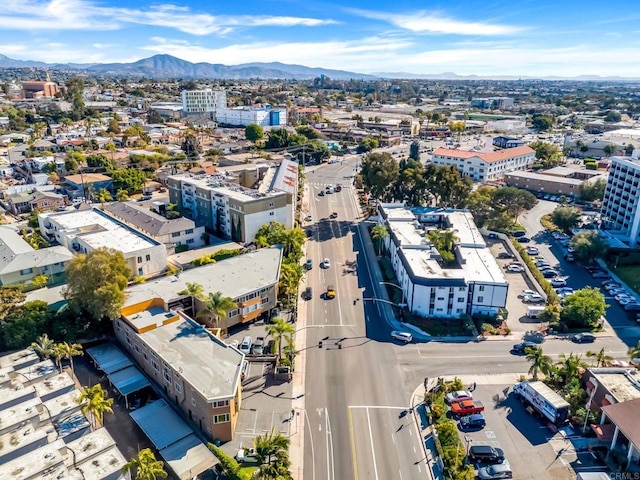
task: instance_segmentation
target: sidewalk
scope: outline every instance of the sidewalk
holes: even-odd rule
[[[424,455],[424,459],[430,480],[444,480],[444,473],[442,467],[442,461],[439,459],[434,439],[435,433],[434,429],[429,423],[425,407],[423,402],[425,393],[425,389],[423,385],[417,387],[412,396],[411,403],[411,407],[418,430],[420,434],[422,448]]]

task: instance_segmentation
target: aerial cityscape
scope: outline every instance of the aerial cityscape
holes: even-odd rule
[[[7,1],[0,14],[0,480],[157,480],[307,480],[640,479],[640,54],[633,41],[638,15],[628,2],[436,2],[424,6],[402,1],[393,4],[292,2],[210,5],[186,0],[169,4],[76,0]]]

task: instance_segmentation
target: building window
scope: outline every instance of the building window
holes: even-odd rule
[[[229,400],[223,400],[219,401],[214,401],[212,405],[212,408],[217,408],[228,407],[229,405]]]
[[[465,300],[465,298],[463,297],[458,297],[457,300],[457,302],[464,302]]]
[[[23,275],[28,275],[32,273],[33,273],[33,268],[30,268],[26,269],[20,270],[20,274]]]
[[[195,243],[195,240],[192,238],[188,239],[187,240],[187,244],[191,244]]]
[[[150,261],[151,260],[151,256],[152,255],[148,254],[146,256],[146,261]]]
[[[440,301],[444,301],[445,298],[443,297],[438,297],[437,300]]]
[[[484,288],[486,288],[482,285],[478,287],[479,292],[480,291],[484,291]]]
[[[479,302],[483,302],[484,300],[485,299],[481,296],[479,296],[477,300]]]
[[[185,234],[190,235],[188,234],[193,234],[194,230],[192,229],[186,229],[185,232]]]
[[[213,423],[215,424],[224,423],[228,423],[230,420],[230,416],[227,412],[226,414],[214,415],[213,418]]]
[[[181,234],[181,232],[177,231],[179,232],[172,232],[171,236],[174,238],[179,237]]]
[[[271,216],[274,216],[276,214],[273,212],[269,212],[270,217]]]
[[[167,382],[171,382],[171,377],[168,369],[166,368],[163,369],[163,374],[164,378]]]
[[[196,407],[197,406],[195,398],[192,397],[191,399],[191,403],[193,407]]]
[[[142,257],[140,256],[137,257],[137,262],[140,263],[142,262]]]
[[[151,363],[153,368],[158,372],[159,372],[159,367],[157,363],[153,358],[151,361]]]
[[[181,393],[181,388],[180,384],[176,382],[174,385],[175,387],[176,392]]]
[[[227,318],[232,318],[238,315],[239,313],[239,309],[236,309],[229,311],[227,315],[229,317]]]
[[[273,207],[274,206],[274,202],[269,202],[269,207]]]

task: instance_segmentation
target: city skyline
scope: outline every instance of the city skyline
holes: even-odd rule
[[[0,15],[0,53],[15,59],[41,61],[49,63],[94,63],[131,62],[157,54],[169,54],[188,61],[234,65],[253,62],[278,62],[371,74],[399,72],[415,74],[437,74],[452,72],[461,75],[495,76],[572,77],[592,75],[640,78],[640,49],[632,34],[637,32],[635,24],[640,16],[629,2],[613,0],[604,4],[592,0],[555,2],[549,0],[510,2],[497,0],[489,4],[475,0],[452,2],[434,1],[425,6],[406,1],[373,3],[355,0],[347,7],[331,2],[247,2],[210,6],[199,0],[176,0],[169,3],[138,2],[134,8],[122,0],[7,0]]]

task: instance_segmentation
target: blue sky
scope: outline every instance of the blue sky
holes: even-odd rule
[[[481,75],[576,76],[586,74],[640,77],[640,9],[637,0],[469,0],[382,1],[246,0],[239,1],[187,0],[135,1],[109,0],[2,0],[0,10],[0,53],[16,59],[66,63],[129,62],[160,53],[170,54],[189,61],[232,65],[257,61],[290,63],[361,72],[455,73]]]

